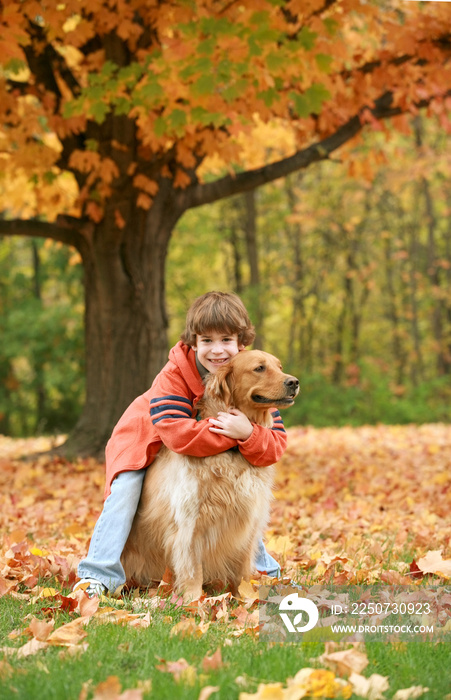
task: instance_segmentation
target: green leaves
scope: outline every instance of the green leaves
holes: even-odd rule
[[[314,47],[317,36],[317,33],[311,30],[305,25],[300,31],[297,36],[297,40],[304,49],[310,52]]]
[[[289,36],[279,9],[280,1],[276,0],[255,11],[245,6],[239,13],[203,14],[191,20],[190,13],[195,8],[189,3],[184,6],[186,11],[183,22],[176,22],[159,45],[146,54],[137,55],[126,65],[118,65],[111,59],[106,60],[99,69],[89,73],[79,96],[64,105],[64,117],[85,116],[102,125],[110,114],[149,118],[149,125],[157,139],[183,137],[188,124],[201,127],[208,125],[219,127],[231,122],[228,106],[240,123],[253,118],[256,97],[268,109],[272,109],[280,102],[287,111],[287,92],[295,114],[300,117],[319,112],[328,93],[319,83],[302,92],[291,87],[299,81],[299,75],[287,78],[287,67],[291,68],[303,56],[306,62],[298,65],[307,71],[328,72],[332,59],[325,53],[318,51],[316,57],[307,55],[315,49],[318,33],[305,26]]]
[[[214,92],[216,84],[214,74],[208,73],[200,76],[195,82],[193,86],[191,91],[194,96],[208,95]]]
[[[318,53],[314,56],[319,69],[325,73],[329,73],[331,65],[333,60],[332,56],[322,53]]]
[[[321,111],[323,103],[330,98],[330,93],[321,83],[315,83],[304,92],[305,93],[300,94],[293,91],[289,94],[292,101],[294,110],[297,115],[302,118],[306,118],[311,114],[319,114]]]
[[[306,90],[305,95],[310,102],[311,108],[312,113],[317,114],[321,112],[323,102],[327,101],[331,96],[329,91],[320,83],[316,83]]]
[[[10,73],[14,76],[18,76],[22,71],[27,70],[27,65],[25,61],[18,58],[11,58],[5,65],[4,69],[6,74]]]

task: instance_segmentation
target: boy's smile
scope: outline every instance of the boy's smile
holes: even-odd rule
[[[219,367],[229,362],[240,350],[244,349],[244,345],[238,345],[238,334],[224,334],[212,331],[205,334],[196,336],[196,345],[192,347],[197,353],[197,357],[202,366],[210,372],[214,374]]]

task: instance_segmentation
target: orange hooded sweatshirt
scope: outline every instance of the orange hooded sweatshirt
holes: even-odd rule
[[[193,349],[180,341],[170,350],[168,362],[155,379],[150,389],[133,401],[119,420],[106,447],[106,475],[105,498],[109,495],[112,481],[121,472],[145,468],[153,462],[162,444],[177,453],[200,457],[214,455],[237,446],[245,458],[254,466],[268,466],[279,460],[286,449],[287,437],[279,411],[273,410],[274,424],[271,430],[254,424],[251,436],[246,440],[236,440],[209,431],[210,424],[207,419],[196,421],[196,405],[203,394],[205,388],[196,365],[196,357]]]

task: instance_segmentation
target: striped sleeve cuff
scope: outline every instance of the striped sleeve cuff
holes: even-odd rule
[[[272,413],[273,421],[273,425],[271,429],[275,431],[282,432],[286,433],[284,426],[281,416],[279,411],[276,411]]]
[[[185,397],[174,395],[165,395],[167,396],[153,398],[150,402],[150,413],[153,424],[168,418],[175,419],[184,418],[182,419],[192,418],[192,405],[190,400]]]

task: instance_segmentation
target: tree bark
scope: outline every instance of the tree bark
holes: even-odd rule
[[[45,426],[45,415],[47,399],[44,378],[44,370],[41,358],[39,356],[34,358],[34,365],[36,393],[36,410],[35,431],[37,435]],[[38,247],[35,239],[31,239],[31,246],[33,269],[33,294],[36,300],[40,303],[42,302],[41,285],[41,272],[40,274],[41,262]]]
[[[411,367],[411,377],[413,385],[416,386],[424,379],[424,367],[421,344],[421,336],[419,326],[419,320],[418,283],[416,269],[416,261],[418,257],[418,240],[419,232],[413,225],[407,235],[408,236],[409,258],[409,283],[411,326],[411,332],[413,347],[413,357]]]
[[[437,257],[436,229],[437,225],[430,185],[427,177],[423,175],[419,181],[420,196],[424,197],[425,209],[425,217],[428,234],[427,257],[427,275],[432,287],[434,303],[431,320],[432,330],[435,341],[437,356],[436,363],[438,375],[446,374],[448,370],[446,357],[447,353],[444,344],[444,331],[443,327],[444,313],[444,301],[442,295],[440,270]],[[423,146],[423,126],[421,116],[417,115],[413,121],[417,148],[419,152]]]
[[[392,328],[392,350],[396,372],[396,384],[402,387],[405,377],[406,353],[403,347],[401,324],[398,310],[397,301],[394,270],[393,265],[391,238],[391,234],[387,233],[384,238],[384,248],[385,272],[388,296],[388,315]]]
[[[81,248],[85,272],[84,286],[86,299],[85,322],[86,346],[86,401],[81,417],[62,449],[64,455],[92,455],[102,458],[104,447],[111,434],[112,429],[127,406],[138,396],[148,389],[156,375],[167,361],[168,344],[167,339],[168,322],[165,305],[165,263],[170,235],[181,212],[174,207],[169,192],[162,192],[148,213],[134,207],[129,197],[127,224],[121,231],[115,226],[113,213],[108,213]]]
[[[304,267],[302,247],[301,243],[302,239],[302,229],[300,223],[292,224],[285,222],[285,230],[292,250],[293,260],[293,274],[291,284],[292,290],[292,306],[290,330],[288,344],[288,367],[294,366],[297,359],[301,358],[305,366],[311,369],[311,365],[305,351],[304,333],[305,321]],[[292,178],[288,177],[285,181],[285,191],[290,213],[294,213],[296,205],[296,196]]]
[[[259,259],[257,237],[256,190],[251,190],[244,193],[245,218],[243,227],[245,236],[246,248],[250,274],[248,292],[248,297],[250,301],[249,308],[250,314],[256,330],[256,336],[253,345],[254,349],[262,349],[264,344],[263,339],[263,314],[261,296],[261,288],[259,266]]]
[[[241,295],[243,288],[243,282],[241,268],[242,260],[239,245],[239,238],[237,234],[237,227],[234,221],[232,223],[230,229],[229,239],[232,250],[232,265],[233,269],[230,276],[232,279],[232,286],[238,295]]]

